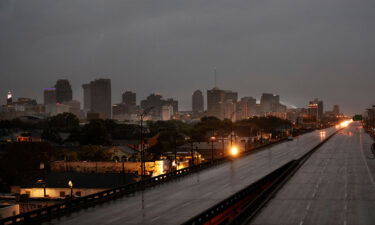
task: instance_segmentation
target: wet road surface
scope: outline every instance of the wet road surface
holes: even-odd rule
[[[323,224],[332,225],[338,224],[343,225],[356,225],[375,224],[375,185],[374,181],[375,167],[375,160],[371,152],[372,139],[364,131],[359,123],[352,123],[349,127],[341,131],[326,143],[313,154],[297,172],[255,218],[251,223],[253,225],[273,225],[278,224],[289,225],[308,225],[312,224],[317,225]]]
[[[59,219],[55,219],[44,224],[83,225],[96,224],[180,224],[249,185],[293,159],[305,153],[331,134],[335,132],[337,128],[330,128],[325,130],[312,132],[298,137],[293,141],[284,142],[265,149],[256,153],[220,165],[146,190],[142,192],[138,192],[129,197],[124,197],[62,217]]]

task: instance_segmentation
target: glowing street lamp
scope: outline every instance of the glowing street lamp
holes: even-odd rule
[[[236,146],[232,146],[230,149],[230,155],[235,156],[237,156],[239,153],[238,147]]]
[[[70,194],[72,198],[73,196],[73,184],[71,180],[69,180],[68,185],[69,186],[71,190],[71,194]]]

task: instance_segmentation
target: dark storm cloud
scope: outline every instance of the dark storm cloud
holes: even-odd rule
[[[299,106],[305,106],[308,100],[315,97],[323,98],[328,106],[339,103],[345,111],[350,113],[362,110],[374,102],[374,90],[375,26],[375,2],[368,0],[252,0],[181,1],[73,0],[23,1],[1,0],[0,6],[0,93],[3,97],[8,90],[13,90],[16,96],[31,96],[42,100],[42,88],[53,86],[57,78],[68,78],[73,85],[75,98],[82,101],[81,83],[100,77],[112,78],[114,103],[119,101],[121,91],[128,89],[136,91],[141,99],[152,92],[159,92],[168,97],[177,97],[184,109],[190,109],[190,96],[193,90],[199,88],[205,90],[213,86],[213,68],[217,68],[220,88],[237,90],[241,96],[253,96],[258,98],[262,92],[280,93],[283,101]]]

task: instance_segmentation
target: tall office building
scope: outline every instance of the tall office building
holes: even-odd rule
[[[236,92],[226,90],[222,90],[218,88],[214,88],[210,90],[207,90],[207,113],[209,116],[213,116],[221,119],[226,118],[230,118],[231,116],[224,109],[229,108],[221,106],[224,105],[229,106],[228,103],[230,100],[233,104],[237,104],[238,93]]]
[[[163,106],[171,106],[174,114],[178,112],[178,101],[171,98],[167,99],[163,99],[162,95],[156,93],[150,95],[144,100],[141,101],[141,108],[144,110],[152,107],[152,109],[148,114],[154,118],[155,119],[162,119],[162,114]]]
[[[82,85],[83,91],[83,107],[84,111],[88,112],[89,110],[90,112],[91,106],[91,88],[90,84],[84,84]]]
[[[141,109],[144,110],[151,108],[153,109],[149,112],[149,116],[150,115],[157,117],[160,117],[161,115],[161,108],[163,104],[162,95],[161,95],[157,93],[153,93],[155,94],[150,94],[146,99],[141,101]]]
[[[322,101],[317,98],[309,102],[309,105],[316,105],[317,107],[317,119],[318,121],[322,120],[324,111],[323,101]]]
[[[65,101],[71,101],[72,99],[72,89],[70,84],[68,80],[64,79],[59,79],[61,80],[58,80],[55,86],[56,90],[56,101],[60,103],[64,102]]]
[[[7,105],[11,105],[13,102],[12,98],[12,94],[10,90],[7,94],[7,96],[6,101]]]
[[[237,104],[237,113],[238,111],[237,119],[247,119],[250,117],[254,116],[256,113],[256,99],[252,97],[243,97]]]
[[[193,93],[192,98],[192,111],[195,113],[203,112],[204,110],[204,99],[202,91],[198,90],[197,90]]]
[[[100,118],[111,118],[111,106],[112,108],[111,99],[111,80],[109,79],[97,79],[95,80],[90,82],[90,112],[93,113],[98,113],[100,116]]]
[[[276,95],[268,93],[263,93],[261,97],[260,104],[261,109],[262,113],[273,112],[277,112],[280,104],[280,99],[279,95]]]
[[[164,99],[162,105],[169,105],[173,107],[173,113],[178,113],[179,108],[178,107],[178,101],[173,99],[174,98],[169,98],[165,100]]]
[[[163,120],[163,121],[172,119],[173,114],[174,114],[173,110],[173,106],[171,105],[163,105],[162,107],[161,120]]]
[[[44,105],[53,104],[57,103],[56,102],[56,89],[54,88],[45,88],[44,91]]]
[[[216,87],[210,90],[207,90],[207,115],[209,116],[213,116],[219,118],[221,117],[221,107],[220,103],[225,101],[225,92]]]
[[[72,101],[68,101],[63,103],[65,105],[69,106],[70,108],[69,107],[69,112],[77,116],[77,118],[81,118],[82,117],[81,110],[81,103],[79,101],[73,100]]]
[[[318,111],[318,105],[319,104],[310,102],[308,105],[307,114],[308,116],[307,121],[310,122],[318,122],[319,120],[318,113],[319,109]]]
[[[122,103],[123,103],[129,106],[136,106],[136,93],[135,93],[131,91],[125,91],[122,95]]]
[[[220,118],[223,119],[228,119],[234,122],[235,121],[237,120],[236,109],[236,103],[231,99],[227,99],[226,101],[222,102],[220,102],[220,114],[221,112]]]
[[[340,110],[339,105],[334,105],[333,108],[333,114],[336,116],[340,114]]]

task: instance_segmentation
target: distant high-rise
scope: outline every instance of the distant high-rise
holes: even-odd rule
[[[323,117],[324,110],[323,101],[322,101],[317,98],[309,102],[309,105],[316,105],[317,107],[317,120],[319,120],[320,121]]]
[[[277,112],[280,104],[280,99],[279,95],[276,95],[268,93],[263,93],[261,97],[260,104],[261,110],[263,113],[272,112]]]
[[[123,103],[129,106],[136,106],[136,93],[135,93],[131,91],[125,91],[122,95],[122,103]]]
[[[146,109],[152,108],[152,110],[148,114],[156,117],[160,117],[161,115],[161,110],[163,103],[162,95],[155,93],[150,95],[146,98],[147,99],[141,101],[141,109],[145,110]]]
[[[56,101],[60,103],[64,102],[65,101],[71,101],[72,99],[72,89],[70,84],[68,80],[64,79],[59,79],[61,80],[58,80],[55,86],[56,90]]]
[[[111,106],[112,108],[111,99],[111,80],[109,79],[96,79],[98,80],[91,81],[90,84],[90,112],[93,113],[99,113],[101,118],[111,118]]]
[[[336,116],[340,114],[340,110],[339,105],[334,105],[333,108],[333,114],[337,115]]]
[[[53,104],[57,103],[56,102],[56,89],[54,88],[45,88],[44,91],[44,105]]]
[[[219,118],[224,119],[228,119],[232,121],[236,121],[237,119],[236,110],[236,106],[237,106],[235,102],[232,101],[234,100],[228,99],[225,101],[220,103],[221,110],[220,112],[221,114]]]
[[[214,88],[210,90],[207,90],[207,115],[212,116],[219,118],[221,117],[221,107],[220,103],[225,101],[225,93],[224,91],[217,88]]]
[[[318,105],[319,104],[310,102],[308,105],[307,113],[308,117],[308,121],[311,122],[317,122],[319,121],[318,110]]]
[[[246,119],[255,115],[256,113],[256,99],[252,97],[243,97],[237,104],[237,108],[238,114],[237,119]]]
[[[71,108],[69,108],[69,112],[75,115],[79,118],[83,117],[82,116],[81,111],[81,103],[79,101],[74,100],[66,102],[65,102],[62,104],[67,105]]]
[[[173,114],[174,114],[173,110],[173,106],[171,105],[163,105],[162,108],[161,120],[163,120],[163,121],[172,119]]]
[[[194,113],[203,112],[204,110],[204,99],[202,91],[198,90],[197,90],[193,93],[192,98],[192,110]]]
[[[7,94],[7,98],[6,99],[7,105],[11,105],[13,103],[12,96],[12,94],[10,90]]]
[[[83,107],[84,111],[88,112],[89,110],[90,112],[91,106],[91,88],[90,84],[84,84],[82,85],[83,91]]]
[[[152,107],[152,109],[149,113],[149,115],[150,115],[156,119],[162,119],[162,110],[163,106],[171,106],[173,110],[172,109],[172,113],[177,113],[178,111],[178,101],[173,99],[173,98],[166,99],[166,100],[162,98],[162,95],[156,93],[150,95],[144,100],[141,101],[141,108],[144,110]]]
[[[173,99],[174,98],[169,98],[165,100],[164,99],[162,105],[169,105],[173,107],[173,113],[178,113],[178,101]]]
[[[226,118],[230,118],[231,116],[232,115],[228,115],[228,110],[223,110],[228,108],[229,102],[230,101],[234,104],[238,103],[237,102],[238,94],[239,93],[226,90],[222,90],[218,88],[214,88],[210,90],[207,90],[207,113],[209,116],[213,116],[221,119]],[[223,107],[223,104],[227,105],[225,106],[227,107]]]

